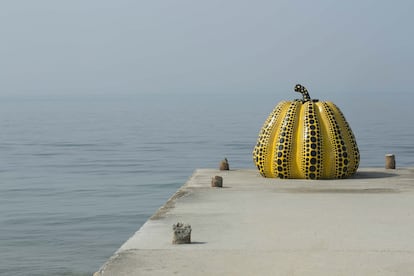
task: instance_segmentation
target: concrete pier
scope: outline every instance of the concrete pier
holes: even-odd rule
[[[353,178],[341,180],[293,180],[267,179],[260,176],[256,170],[236,170],[224,171],[209,169],[198,169],[167,203],[158,210],[95,274],[100,276],[147,275],[373,275],[414,275],[414,168],[390,170],[378,168],[361,168]],[[191,244],[172,244],[172,225],[178,222],[192,224]],[[223,188],[211,188],[211,178],[217,175],[224,177]]]

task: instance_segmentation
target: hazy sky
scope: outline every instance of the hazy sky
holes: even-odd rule
[[[319,91],[382,93],[391,91],[397,93],[411,93],[414,60],[413,56],[414,46],[414,1],[349,0],[345,1],[320,0],[304,1],[287,0],[283,1],[208,0],[204,1],[190,0],[107,1],[103,0],[3,0],[0,5],[0,95],[89,94],[136,94],[175,93],[198,94],[221,93],[266,93],[270,91],[289,90],[298,82]]]

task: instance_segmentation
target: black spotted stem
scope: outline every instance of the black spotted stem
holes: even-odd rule
[[[296,86],[295,84],[294,91],[297,92],[298,92],[302,94],[303,98],[303,100],[301,101],[306,102],[311,100],[311,99],[307,89],[302,85],[301,84],[297,84]]]

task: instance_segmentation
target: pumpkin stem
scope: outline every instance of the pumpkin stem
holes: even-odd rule
[[[309,101],[311,100],[310,96],[306,88],[300,84],[296,84],[298,85],[295,85],[294,90],[296,92],[298,92],[302,94],[303,98],[303,100],[304,102]]]

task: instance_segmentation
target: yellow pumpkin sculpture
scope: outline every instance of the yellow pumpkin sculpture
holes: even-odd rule
[[[331,102],[325,102],[310,98],[309,94],[304,86],[297,84],[293,90],[302,94],[303,98],[292,101],[281,101],[274,109],[265,122],[260,132],[258,140],[253,152],[253,159],[261,174],[266,177],[317,179],[345,178],[354,174],[358,169],[360,155],[354,135],[344,116],[338,107]]]

